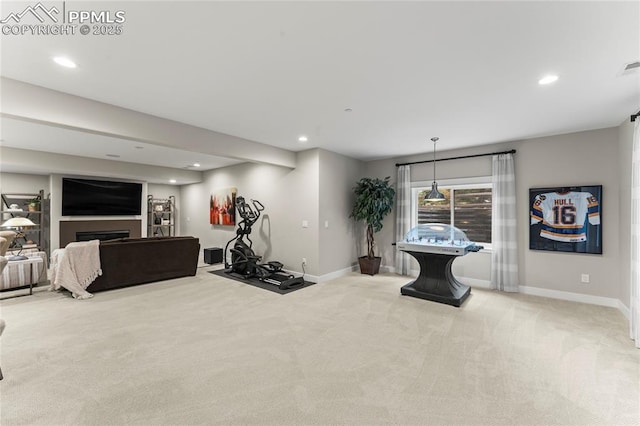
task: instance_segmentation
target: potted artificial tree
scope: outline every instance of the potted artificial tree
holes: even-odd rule
[[[352,212],[350,216],[356,220],[365,222],[368,252],[366,256],[359,257],[360,270],[362,274],[374,275],[378,273],[381,261],[381,257],[376,257],[374,253],[374,233],[378,232],[383,228],[383,218],[391,212],[393,205],[395,191],[389,183],[390,178],[388,175],[385,179],[371,178],[361,178],[353,189],[356,197]]]

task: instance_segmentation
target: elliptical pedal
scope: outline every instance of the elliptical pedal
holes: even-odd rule
[[[285,290],[289,289],[298,288],[304,286],[304,279],[301,277],[295,277],[292,275],[288,275],[280,273],[274,273],[269,276],[262,279],[262,281],[266,282],[273,285],[277,285],[280,290]]]
[[[277,272],[281,271],[284,265],[281,262],[277,261],[271,261],[267,262],[267,264],[271,269],[273,272]]]

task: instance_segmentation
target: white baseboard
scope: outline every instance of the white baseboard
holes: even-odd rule
[[[588,295],[582,294],[541,288],[528,286],[519,286],[519,293],[562,300],[573,301],[583,303],[616,308],[628,319],[630,319],[630,309],[626,306],[618,299],[605,297]],[[487,289],[491,289],[491,282],[486,280],[481,280],[463,277],[457,278],[462,282],[473,287]]]
[[[631,314],[630,309],[626,306],[619,300],[617,301],[618,305],[617,307],[620,312],[625,316],[627,320],[631,320]]]
[[[572,301],[596,305],[616,308],[620,310],[622,303],[617,299],[605,297],[582,294],[534,287],[528,286],[519,286],[519,292],[523,294],[552,298],[556,299]],[[621,310],[623,314],[625,313]]]
[[[617,308],[628,320],[630,317],[630,310],[619,299],[589,295],[541,288],[529,286],[519,286],[519,293],[562,300],[572,301],[596,305]],[[306,280],[319,283],[342,277],[358,270],[358,265],[354,265],[349,267],[320,276],[305,275]],[[466,277],[456,277],[459,281],[472,287],[484,289],[491,289],[491,282],[488,280],[484,280]],[[380,271],[384,273],[395,273],[395,269],[393,266],[381,265]],[[410,276],[418,276],[419,270],[410,270]],[[294,272],[297,276],[301,273]]]
[[[349,267],[326,274],[320,276],[317,282],[319,283],[342,277],[347,275],[353,272],[358,270],[358,265],[354,265]]]
[[[491,282],[487,280],[483,280],[479,279],[464,277],[456,277],[456,279],[464,284],[468,285],[472,287],[486,289],[491,289]]]
[[[357,265],[349,267],[320,276],[312,275],[305,273],[304,276],[305,281],[317,283],[325,282],[333,279],[348,275],[350,273],[357,270],[358,266]],[[286,272],[297,276],[303,276],[302,272],[289,270],[286,270]]]
[[[318,277],[314,275],[311,275],[307,273],[303,274],[302,272],[285,269],[281,270],[287,273],[291,274],[297,277],[300,276],[304,276],[304,280],[309,282],[318,283]]]
[[[305,278],[309,276],[309,281],[317,280],[313,282],[320,283],[345,276],[353,272],[358,272],[360,267],[356,264],[353,265],[327,274],[322,275],[318,277],[306,275]],[[389,266],[381,265],[380,270],[381,273],[394,273],[394,268]]]

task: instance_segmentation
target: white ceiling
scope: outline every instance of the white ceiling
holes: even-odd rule
[[[167,166],[192,170],[208,170],[240,163],[243,161],[165,147],[159,145],[127,140],[36,123],[3,117],[0,122],[2,131],[2,146],[94,158],[116,161],[122,161],[159,166]]]
[[[640,71],[622,73],[625,64],[640,60],[640,2],[620,2],[363,2],[175,2],[73,2],[66,5],[75,9],[126,11],[122,35],[28,36],[1,36],[2,76],[294,151],[318,147],[364,160],[430,152],[432,136],[439,136],[438,150],[443,150],[615,126],[640,108]],[[148,146],[136,153],[132,146],[143,144],[59,129],[50,132],[38,125],[2,119],[4,145],[103,158],[117,145],[139,155],[122,160],[181,168],[194,161],[191,155],[166,148]],[[78,63],[78,69],[65,69],[50,61],[55,55],[66,55]],[[2,18],[35,2],[2,2]],[[559,75],[557,83],[540,87],[537,81],[549,72]],[[207,169],[227,164],[220,158],[210,157]],[[302,133],[310,139],[305,145],[296,140]]]

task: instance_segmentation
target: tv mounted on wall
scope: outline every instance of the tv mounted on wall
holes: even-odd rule
[[[88,216],[141,215],[142,184],[138,183],[68,178],[62,178],[62,216]]]

